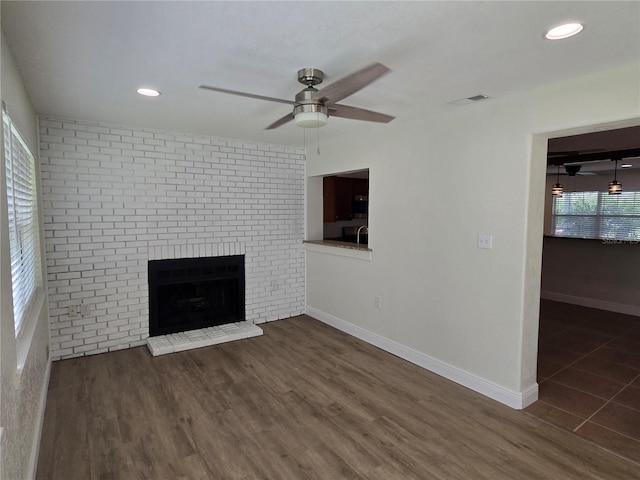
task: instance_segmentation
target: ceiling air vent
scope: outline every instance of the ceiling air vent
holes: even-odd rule
[[[482,94],[478,94],[473,96],[448,102],[449,104],[459,106],[465,105],[476,102],[488,99],[490,98],[489,96]]]

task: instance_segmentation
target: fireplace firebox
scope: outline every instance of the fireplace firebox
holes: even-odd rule
[[[245,320],[245,288],[244,255],[179,259],[149,261],[148,268],[149,294],[149,316],[150,336],[155,336],[208,327]]]

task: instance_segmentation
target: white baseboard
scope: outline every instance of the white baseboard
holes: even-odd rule
[[[312,307],[307,306],[307,314],[335,328],[351,335],[401,358],[488,397],[515,409],[523,409],[538,399],[538,383],[532,385],[521,393],[513,391],[450,365],[411,348],[350,323]]]
[[[5,442],[4,430],[1,426],[0,429],[0,478],[5,478],[4,457],[3,451],[4,452],[5,452],[7,448],[7,446]]]
[[[35,479],[38,461],[42,433],[43,427],[47,396],[52,364],[51,358],[48,358],[38,408],[35,429],[35,433],[31,450],[31,455],[29,463],[28,479]]]
[[[570,295],[555,292],[545,291],[541,291],[541,298],[554,301],[582,306],[619,313],[636,316],[640,316],[640,306],[629,305],[589,298]]]

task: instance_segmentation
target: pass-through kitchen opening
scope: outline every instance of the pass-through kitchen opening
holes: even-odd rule
[[[351,243],[364,246],[368,245],[369,191],[369,169],[345,172],[323,177],[323,240],[331,240]]]

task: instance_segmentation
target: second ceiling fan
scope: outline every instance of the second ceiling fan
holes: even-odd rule
[[[273,129],[285,124],[292,120],[299,126],[305,128],[319,127],[326,124],[329,116],[383,123],[388,123],[396,117],[360,108],[336,103],[360,90],[390,71],[390,69],[380,63],[373,63],[319,90],[314,86],[322,83],[324,75],[323,71],[313,68],[306,68],[299,70],[297,74],[299,82],[307,87],[295,95],[295,100],[287,100],[205,85],[199,87],[203,89],[263,100],[293,105],[293,111],[272,123],[265,129]]]

